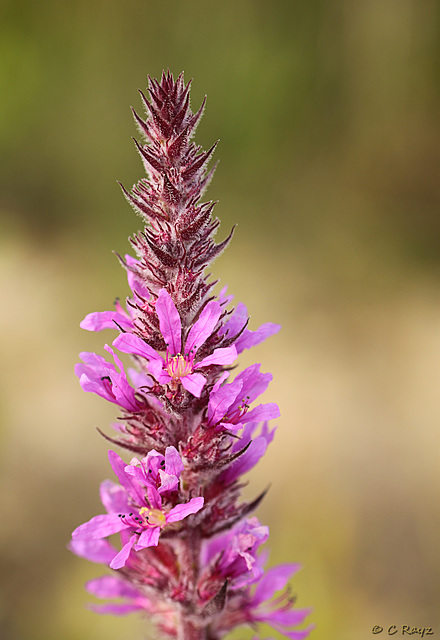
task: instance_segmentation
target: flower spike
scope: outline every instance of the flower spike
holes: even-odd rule
[[[190,83],[165,71],[159,80],[149,78],[148,94],[140,92],[146,116],[133,115],[142,139],[134,142],[148,176],[128,190],[121,185],[124,196],[146,224],[143,230],[130,239],[136,256],[117,257],[126,270],[130,292],[124,305],[117,298],[113,310],[89,313],[80,324],[87,331],[113,330],[118,333],[111,346],[104,347],[114,361],[94,353],[84,352],[75,368],[82,390],[95,393],[120,409],[114,438],[102,433],[108,441],[131,452],[131,459],[124,459],[112,449],[107,456],[116,480],[104,480],[99,490],[104,512],[75,528],[69,547],[74,554],[105,566],[108,573],[86,584],[88,592],[109,602],[91,606],[95,612],[122,615],[135,611],[144,613],[157,626],[157,635],[166,640],[221,640],[238,626],[268,624],[286,637],[297,640],[308,637],[312,627],[303,627],[309,609],[297,609],[286,584],[299,567],[291,564],[265,569],[266,553],[261,549],[269,537],[269,530],[253,515],[268,489],[247,503],[240,496],[244,475],[258,463],[275,435],[267,422],[280,416],[278,407],[273,401],[254,405],[272,379],[271,373],[262,373],[258,363],[232,375],[238,354],[278,332],[280,326],[269,322],[254,330],[248,328],[249,314],[242,302],[230,310],[231,296],[226,296],[226,287],[216,297],[207,267],[231,241],[233,230],[222,242],[214,242],[219,222],[212,214],[216,203],[200,201],[215,169],[208,166],[218,142],[205,151],[191,140],[205,108],[206,97],[195,114],[190,108]],[[132,360],[132,367],[126,367],[116,350]]]

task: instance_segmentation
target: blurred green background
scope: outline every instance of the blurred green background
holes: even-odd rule
[[[117,0],[2,0],[0,4],[0,259],[1,326],[0,629],[1,640],[140,640],[152,634],[141,619],[100,617],[87,610],[83,582],[102,573],[101,568],[70,555],[65,548],[72,529],[99,511],[98,483],[110,475],[106,456],[107,446],[93,427],[106,428],[117,414],[99,398],[82,393],[72,370],[80,350],[99,350],[112,335],[83,333],[77,325],[88,311],[110,309],[115,295],[126,296],[125,275],[111,251],[128,252],[127,237],[141,227],[116,185],[117,178],[129,187],[144,174],[130,137],[137,134],[128,105],[141,109],[137,88],[145,89],[147,74],[158,77],[164,67],[193,79],[192,105],[197,108],[206,92],[209,102],[196,138],[205,148],[220,137],[216,155],[221,161],[207,198],[219,199],[220,239],[238,222],[232,246],[214,265],[214,275],[250,308],[252,329],[267,320],[283,323],[283,332],[241,359],[241,367],[256,361],[275,375],[266,400],[279,402],[282,414],[276,439],[257,471],[250,475],[246,496],[254,496],[271,482],[271,489],[257,515],[271,527],[271,562],[300,561],[304,567],[292,585],[300,606],[312,606],[316,640],[362,640],[372,638],[373,625],[431,627],[439,635],[439,501],[440,245],[439,2],[432,0],[185,1]],[[252,637],[246,630],[235,638]]]

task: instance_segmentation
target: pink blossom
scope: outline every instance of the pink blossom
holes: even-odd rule
[[[257,582],[264,572],[257,554],[259,547],[267,541],[269,534],[268,526],[262,526],[255,516],[240,523],[230,531],[214,538],[205,545],[201,558],[202,566],[206,567],[199,586],[200,590],[206,589],[210,582],[217,581],[221,584],[227,579],[232,589],[236,589]]]
[[[239,301],[232,314],[220,329],[218,334],[230,337],[239,336],[234,342],[238,355],[244,350],[257,345],[280,331],[281,325],[269,322],[262,325],[255,331],[250,330],[246,328],[249,320],[249,315],[246,306]],[[226,287],[220,292],[219,301],[223,306],[229,304],[232,300],[234,296],[226,296]]]
[[[153,603],[126,580],[116,575],[105,575],[87,582],[85,586],[87,591],[92,595],[99,598],[120,599],[124,601],[105,604],[93,604],[88,607],[98,613],[118,615],[125,615],[129,613],[142,610],[151,612],[153,608]]]
[[[115,365],[109,363],[102,356],[89,352],[81,352],[80,356],[84,364],[79,363],[75,367],[75,372],[84,391],[92,392],[121,407],[131,412],[136,412],[142,409],[143,405],[136,396],[136,392],[128,382],[123,365],[120,359],[108,345],[105,345],[105,349],[114,356]]]
[[[255,432],[258,427],[258,423],[248,423],[245,427],[239,439],[234,442],[231,451],[233,455],[247,446],[245,452],[236,459],[231,466],[220,475],[218,481],[227,486],[252,469],[266,452],[268,446],[272,441],[274,436],[275,428],[269,431],[268,422],[262,424],[260,433],[255,436]]]
[[[110,563],[110,568],[119,569],[125,565],[132,549],[136,551],[152,546],[157,546],[161,530],[169,524],[177,522],[201,510],[204,503],[203,497],[191,498],[188,502],[177,504],[169,509],[163,509],[162,496],[167,493],[178,490],[178,478],[183,468],[180,457],[174,447],[167,447],[165,457],[153,451],[141,461],[133,460],[131,465],[126,465],[116,453],[109,451],[109,459],[112,467],[120,482],[120,486],[110,482],[103,483],[101,487],[101,500],[109,513],[96,516],[77,528],[72,534],[74,543],[79,540],[100,540],[116,533],[123,533],[123,548],[113,558]]]
[[[194,396],[199,397],[206,382],[205,376],[199,370],[214,365],[225,365],[232,364],[236,358],[237,352],[235,346],[215,349],[210,355],[198,360],[197,353],[215,329],[221,314],[220,304],[216,301],[211,301],[205,306],[198,319],[191,328],[186,338],[184,350],[182,347],[182,326],[180,316],[169,294],[165,289],[161,289],[156,304],[156,310],[159,320],[161,333],[167,346],[166,358],[164,358],[142,339],[135,335],[127,333],[119,335],[112,344],[121,351],[146,358],[149,362],[148,369],[158,382],[163,385],[171,385],[180,382],[185,389]]]
[[[208,404],[207,419],[208,426],[218,425],[225,428],[234,433],[238,431],[245,424],[249,422],[257,422],[277,418],[280,414],[278,406],[274,403],[261,404],[249,411],[250,405],[260,394],[264,392],[272,378],[271,373],[265,374],[259,372],[260,365],[256,364],[249,367],[239,374],[232,383],[220,385],[221,380],[213,387]]]
[[[294,609],[295,600],[291,598],[288,591],[284,591],[282,595],[272,601],[271,600],[277,591],[284,590],[288,581],[300,568],[300,564],[282,564],[267,571],[259,581],[245,609],[245,615],[249,623],[259,622],[268,624],[280,633],[292,640],[302,640],[308,636],[315,625],[309,625],[306,629],[298,630],[293,628],[302,624],[312,609]]]
[[[248,328],[249,316],[243,303],[228,311],[232,299],[223,288],[218,297],[212,294],[215,283],[207,272],[208,265],[227,247],[233,232],[217,244],[215,237],[219,222],[212,214],[216,202],[200,202],[214,172],[207,167],[216,145],[205,151],[191,139],[203,112],[205,101],[195,114],[190,109],[190,84],[168,72],[159,81],[150,79],[148,99],[141,93],[147,115],[145,120],[134,113],[143,141],[135,142],[147,173],[129,192],[122,187],[124,195],[145,223],[143,230],[129,238],[137,258],[127,255],[123,261],[131,291],[125,306],[116,301],[114,310],[90,313],[80,325],[91,332],[118,328],[121,332],[112,345],[133,358],[137,369],[127,369],[128,377],[118,356],[106,344],[105,349],[114,357],[112,362],[97,354],[85,352],[75,370],[83,390],[97,394],[125,410],[118,418],[117,437],[104,437],[132,453],[129,464],[111,450],[108,457],[118,482],[107,480],[100,485],[103,512],[76,528],[69,546],[75,554],[110,567],[114,572],[88,582],[85,588],[96,597],[110,600],[105,604],[91,605],[96,612],[120,615],[134,611],[144,612],[156,626],[156,636],[170,640],[220,639],[240,625],[268,624],[290,640],[301,640],[309,634],[311,627],[300,629],[309,610],[296,608],[285,585],[299,565],[281,565],[265,572],[266,553],[262,548],[270,532],[252,515],[266,492],[248,501],[240,496],[244,475],[262,458],[275,434],[267,422],[280,415],[276,403],[256,403],[273,377],[254,364],[230,378],[231,366],[242,351],[256,345],[280,329],[278,324],[265,323],[254,331]],[[108,540],[115,534],[120,543]]]

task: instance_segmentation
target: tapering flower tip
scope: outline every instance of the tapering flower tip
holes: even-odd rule
[[[235,346],[215,349],[211,354],[199,360],[197,353],[214,331],[221,314],[221,308],[218,302],[213,300],[208,302],[187,335],[184,348],[182,348],[182,324],[180,316],[175,305],[166,289],[161,289],[156,304],[156,310],[163,339],[167,346],[166,357],[164,358],[139,337],[131,334],[121,334],[112,344],[121,351],[146,358],[148,362],[148,369],[160,385],[172,386],[180,382],[185,389],[195,397],[199,397],[206,382],[206,377],[199,371],[213,365],[228,365],[234,362],[237,354]]]
[[[150,100],[140,91],[141,98],[147,114],[147,121],[145,122],[134,112],[136,122],[141,132],[147,137],[148,141],[161,140],[168,142],[168,148],[171,156],[178,155],[179,147],[191,137],[203,113],[206,97],[197,113],[193,115],[190,110],[189,92],[191,80],[185,85],[182,72],[174,82],[173,74],[163,74],[160,82],[149,77],[149,84],[148,91]]]
[[[182,73],[175,83],[171,74],[162,77],[161,83],[150,79],[149,87],[150,101],[140,92],[147,114],[147,120],[143,120],[133,111],[137,126],[146,139],[147,145],[136,144],[152,183],[157,185],[157,189],[143,189],[140,182],[130,195],[124,190],[126,196],[134,207],[148,218],[176,219],[178,212],[174,210],[179,203],[195,202],[199,199],[210,178],[205,174],[207,165],[215,148],[216,142],[206,153],[199,147],[189,142],[194,133],[203,113],[206,97],[196,114],[192,114],[189,105],[189,83],[185,86]],[[176,179],[176,170],[179,175]]]

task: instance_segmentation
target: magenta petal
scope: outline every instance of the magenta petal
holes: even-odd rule
[[[80,367],[83,365],[75,365],[75,373],[79,378],[79,382],[82,388],[85,392],[89,392],[94,393],[107,400],[111,402],[116,404],[115,398],[111,395],[106,387],[101,381],[97,381],[92,379],[85,373],[80,374]]]
[[[190,393],[199,399],[202,390],[206,382],[206,378],[202,374],[198,373],[193,373],[188,375],[181,378],[180,380],[184,388]]]
[[[184,469],[181,457],[177,450],[174,446],[167,446],[165,453],[165,472],[171,475],[173,475],[179,478],[181,473]]]
[[[250,442],[255,437],[255,432],[258,426],[258,423],[246,423],[241,434],[239,439],[234,443],[232,447],[231,452],[236,452],[240,450]]]
[[[266,422],[262,424],[261,431],[261,436],[265,438],[266,440],[268,445],[273,441],[276,429],[276,427],[273,427],[271,431],[269,431],[268,423]]]
[[[223,326],[220,331],[221,335],[227,335],[229,339],[237,335],[243,328],[245,326],[249,316],[247,310],[246,306],[240,302],[236,306],[232,314],[227,321]]]
[[[236,379],[231,383],[223,386],[216,390],[213,389],[210,395],[210,399],[208,405],[208,423],[211,425],[215,425],[226,415],[228,410],[235,401],[239,397],[243,384],[241,380]]]
[[[159,538],[160,534],[160,527],[158,526],[153,528],[149,528],[143,531],[139,537],[136,544],[134,545],[134,549],[137,551],[145,548],[158,545]]]
[[[129,510],[128,499],[127,493],[123,487],[109,480],[104,480],[100,486],[100,495],[101,501],[108,513],[123,513]]]
[[[256,517],[241,522],[228,532],[210,540],[204,548],[201,566],[215,563],[217,575],[230,579],[233,583],[233,588],[242,587],[256,582],[261,576],[263,572],[259,547],[266,542],[269,535],[269,530],[267,526],[262,526]]]
[[[124,367],[122,362],[118,356],[114,351],[109,345],[105,344],[104,349],[113,356],[116,365],[122,373],[124,371]]]
[[[218,423],[218,427],[221,427],[232,434],[236,435],[243,427],[245,423],[235,423],[224,421]]]
[[[238,478],[239,476],[244,474],[254,467],[267,450],[267,441],[261,435],[254,440],[252,440],[248,448],[220,477],[221,482],[228,485]]]
[[[107,362],[104,357],[97,354],[93,352],[80,352],[79,355],[84,364],[77,364],[74,370],[78,369],[77,375],[79,375],[88,369],[87,364],[94,369],[98,370],[102,368],[114,370],[114,366]]]
[[[264,620],[273,625],[277,625],[281,627],[285,627],[296,626],[302,623],[311,612],[311,608],[303,609],[296,609],[292,609],[284,610],[283,609],[271,611],[269,614],[264,614]],[[258,616],[262,619],[262,617]]]
[[[118,329],[117,324],[118,325],[125,329],[133,329],[133,322],[128,316],[116,311],[105,311],[103,312],[93,312],[87,315],[80,324],[80,328],[90,331],[98,332],[107,329]]]
[[[166,384],[172,379],[169,375],[164,369],[164,361],[162,358],[150,361],[147,366],[149,373],[161,384]]]
[[[200,368],[216,364],[226,365],[227,364],[232,364],[236,360],[237,356],[237,351],[234,345],[229,347],[215,349],[212,354],[203,359],[195,365],[196,368]]]
[[[116,403],[129,411],[136,412],[143,406],[137,401],[134,389],[129,384],[125,376],[125,372],[121,374],[114,376],[112,379],[112,392],[114,395]]]
[[[120,457],[120,456],[109,449],[108,455],[109,461],[111,466],[121,485],[131,497],[141,504],[143,504],[143,491],[141,486],[138,481],[125,471],[127,465]]]
[[[262,342],[269,337],[279,332],[282,326],[274,323],[265,323],[259,327],[255,332],[247,329],[240,335],[235,344],[238,353],[241,353],[245,349],[253,347]]]
[[[127,333],[119,335],[112,343],[117,349],[125,353],[128,353],[132,355],[137,355],[145,358],[149,360],[153,360],[162,359],[160,355],[149,345],[139,337],[133,334]]]
[[[160,330],[172,356],[181,352],[181,322],[179,314],[173,301],[166,289],[161,289],[156,304],[156,311],[159,318]]]
[[[227,285],[225,285],[221,290],[218,295],[218,299],[222,306],[226,306],[231,303],[234,297],[233,295],[227,295]]]
[[[249,396],[248,404],[252,403],[255,399],[265,391],[272,379],[272,375],[269,373],[260,373],[260,364],[254,364],[247,368],[236,377],[243,381],[243,388],[242,390],[243,396]]]
[[[140,594],[138,590],[127,582],[114,575],[107,575],[88,581],[85,585],[86,590],[91,594],[99,598],[117,598],[121,597],[130,598],[139,598]]]
[[[132,460],[132,464],[125,466],[125,473],[133,478],[141,484],[139,485],[144,485],[148,482],[144,468],[135,465]]]
[[[158,490],[160,494],[162,494],[169,491],[173,491],[177,490],[178,486],[178,480],[176,476],[168,474],[160,469],[159,468],[159,473],[161,484]]]
[[[149,291],[141,277],[135,272],[136,269],[140,263],[139,261],[128,254],[126,254],[125,259],[127,266],[127,277],[128,283],[130,288],[133,293],[137,293],[145,299],[148,300],[150,299],[150,295]]]
[[[221,375],[217,381],[214,385],[212,389],[213,392],[215,392],[221,387],[223,383],[229,376],[230,375],[228,371],[224,371]]]
[[[279,408],[276,403],[268,403],[266,404],[261,404],[256,407],[250,411],[243,417],[242,421],[251,422],[260,422],[277,418],[280,416],[280,412]]]
[[[153,485],[147,485],[146,488],[147,500],[151,507],[152,508],[161,510],[162,506],[162,499],[160,494],[157,490]]]
[[[233,445],[231,451],[235,453],[240,450],[249,443],[252,439],[256,439],[255,431],[259,425],[258,423],[246,423],[240,435],[240,439],[237,440]],[[276,428],[275,426],[270,432],[269,430],[267,421],[261,425],[260,433],[258,437],[262,437],[268,445],[273,441]]]
[[[205,307],[197,320],[189,332],[185,345],[185,352],[188,353],[193,349],[196,351],[200,348],[212,333],[221,315],[221,309],[220,304],[216,301],[212,299]]]
[[[117,552],[115,548],[106,540],[102,539],[95,540],[89,539],[75,539],[70,541],[68,548],[76,555],[84,558],[92,562],[105,564],[109,564]]]
[[[140,387],[147,388],[151,388],[152,384],[151,377],[147,373],[138,371],[133,368],[129,368],[128,371],[129,378],[137,389],[142,388]]]
[[[166,518],[167,523],[170,523],[179,521],[191,514],[197,513],[203,507],[204,503],[204,497],[197,497],[190,500],[190,501],[184,504],[180,504],[172,508],[167,515]]]
[[[115,514],[96,515],[89,521],[76,528],[72,533],[72,538],[85,539],[100,539],[119,532],[128,527],[128,525],[124,523],[122,519]]]
[[[297,563],[286,563],[277,566],[267,571],[258,584],[253,599],[253,606],[257,605],[264,601],[271,599],[276,592],[284,589],[288,581],[301,567],[301,565]]]
[[[134,390],[129,384],[126,378],[122,363],[112,349],[105,345],[105,349],[113,355],[116,364],[121,371],[117,371],[114,365],[107,362],[103,357],[93,353],[82,352],[80,355],[84,363],[75,365],[75,373],[79,376],[81,385],[84,390],[89,392],[93,392],[109,401],[129,410],[134,412],[138,411],[141,405],[136,399]]]
[[[91,352],[81,352],[80,356],[84,364],[80,363],[75,365],[75,374],[78,376],[80,384],[84,391],[96,393],[105,399],[115,403],[117,401],[111,391],[112,385],[111,380],[121,375],[116,370],[113,364],[108,363],[103,357]],[[107,383],[107,378],[110,378],[110,384]]]
[[[138,537],[137,535],[133,534],[128,541],[122,548],[120,552],[114,557],[109,566],[113,569],[117,569],[121,568],[125,565],[128,558],[130,554],[132,548]]]

